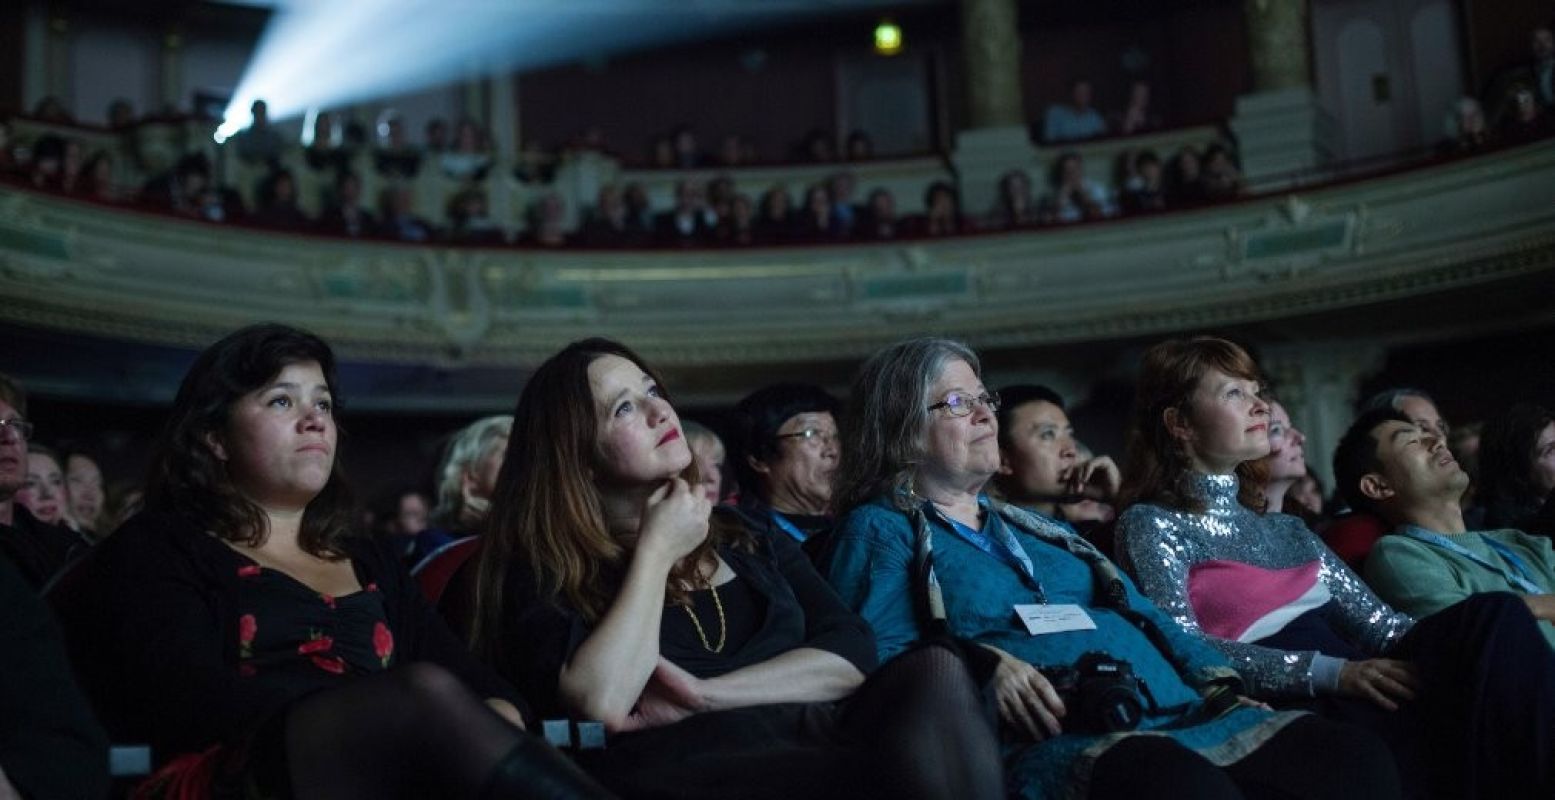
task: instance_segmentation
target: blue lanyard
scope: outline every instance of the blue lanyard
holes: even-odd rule
[[[1550,592],[1533,580],[1534,575],[1523,560],[1505,544],[1482,535],[1479,539],[1497,553],[1517,574],[1510,574],[1505,566],[1494,564],[1445,536],[1411,525],[1405,526],[1403,534],[1452,552],[1496,573],[1515,585],[1522,591],[1529,594],[1544,594]]]
[[[802,543],[808,538],[804,531],[803,531],[790,520],[785,517],[782,513],[775,510],[770,510],[770,514],[772,519],[775,524],[792,538],[798,542]]]
[[[1007,563],[1035,584],[1034,568],[1029,557],[1019,549],[1019,545],[997,519],[995,514],[983,503],[983,507],[988,515],[988,526],[1004,536],[998,537],[977,530],[945,515],[929,502],[928,507],[937,520],[947,524],[956,535],[986,553]]]

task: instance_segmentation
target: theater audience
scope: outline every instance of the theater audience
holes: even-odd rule
[[[1546,110],[1555,110],[1555,29],[1550,25],[1541,25],[1530,30],[1530,60],[1513,72],[1514,76],[1531,87],[1537,103]]]
[[[1335,468],[1340,490],[1352,507],[1373,511],[1394,526],[1393,534],[1380,538],[1366,562],[1365,579],[1391,606],[1419,618],[1434,614],[1476,593],[1509,592],[1522,596],[1548,642],[1555,646],[1555,555],[1550,540],[1513,530],[1471,531],[1466,527],[1459,500],[1469,484],[1469,478],[1458,466],[1439,436],[1424,432],[1396,410],[1382,409],[1364,414],[1351,426],[1335,452]]]
[[[1041,215],[1045,222],[1070,223],[1099,219],[1116,215],[1117,210],[1104,186],[1085,176],[1082,157],[1076,152],[1068,152],[1059,156],[1050,173],[1051,192],[1044,200]]]
[[[740,487],[739,511],[747,527],[769,536],[780,536],[808,546],[812,556],[817,554],[833,524],[832,488],[841,448],[836,417],[837,401],[821,388],[810,384],[782,383],[764,387],[744,397],[735,407],[731,462]]]
[[[673,208],[657,216],[654,225],[657,238],[661,244],[680,246],[691,246],[709,238],[717,223],[716,215],[707,207],[703,185],[699,180],[688,178],[676,182],[674,193],[675,201]]]
[[[420,169],[422,154],[407,138],[403,121],[399,114],[391,109],[380,114],[376,127],[377,141],[373,154],[374,165],[380,175],[390,180],[414,178]]]
[[[482,533],[500,467],[509,443],[512,426],[512,416],[498,415],[480,419],[455,433],[446,445],[436,471],[436,505],[430,516],[429,525],[417,534],[407,562],[416,565],[439,548],[454,541]]]
[[[1400,412],[1421,428],[1445,440],[1449,437],[1451,428],[1438,409],[1432,396],[1422,389],[1406,387],[1397,387],[1380,391],[1368,398],[1358,409],[1358,413],[1363,413],[1381,408],[1390,408]]]
[[[378,232],[379,224],[372,214],[361,203],[361,182],[359,176],[350,171],[342,171],[335,179],[333,192],[335,201],[320,217],[317,224],[322,232],[354,238],[360,238],[374,235]]]
[[[998,391],[999,405],[997,409],[999,464],[991,484],[1001,498],[1052,523],[1075,532],[1075,527],[1065,516],[1063,506],[1087,500],[1108,504],[1115,503],[1120,483],[1120,471],[1112,458],[1104,456],[1081,459],[1077,440],[1061,396],[1046,386],[1021,384],[1004,387]]]
[[[724,498],[723,484],[726,465],[726,449],[720,437],[709,427],[687,419],[683,425],[683,430],[695,464],[698,481],[692,488],[700,492],[713,507],[720,504]]]
[[[1486,115],[1479,101],[1472,97],[1464,96],[1455,103],[1454,111],[1449,124],[1449,139],[1438,149],[1447,154],[1457,154],[1468,153],[1482,149],[1494,143],[1495,138],[1487,122]]]
[[[1124,183],[1121,203],[1123,212],[1131,214],[1155,212],[1165,210],[1167,206],[1167,194],[1165,176],[1159,158],[1152,150],[1142,150],[1133,159],[1131,173]]]
[[[40,521],[18,498],[30,480],[29,445],[34,426],[26,420],[27,398],[21,387],[0,373],[0,556],[7,557],[32,587],[39,590],[85,549],[85,542],[67,529]]]
[[[1160,129],[1162,125],[1160,117],[1151,106],[1151,85],[1147,80],[1137,79],[1130,83],[1129,94],[1124,108],[1115,117],[1111,128],[1119,134],[1126,136]]]
[[[250,164],[272,166],[277,165],[286,147],[286,141],[282,134],[269,120],[267,103],[263,100],[255,100],[250,107],[252,118],[249,126],[232,137],[233,149],[241,160]]]
[[[431,154],[443,154],[449,150],[449,131],[447,121],[440,117],[433,117],[427,121],[424,127],[424,150]]]
[[[998,202],[992,222],[992,227],[1003,229],[1023,227],[1036,224],[1039,218],[1038,211],[1032,195],[1030,178],[1024,170],[1012,170],[1001,176],[998,186]]]
[[[313,227],[313,222],[298,208],[295,179],[291,172],[285,169],[278,169],[270,174],[259,187],[256,212],[250,216],[250,221],[255,225],[289,231],[298,231]]]
[[[826,183],[831,204],[832,231],[836,236],[849,237],[853,236],[861,213],[854,201],[854,194],[856,187],[856,181],[852,173],[847,171],[840,171],[830,176]]]
[[[763,241],[768,243],[782,241],[792,237],[794,225],[791,201],[786,185],[778,184],[768,189],[761,197],[759,213],[756,224],[757,235]]]
[[[887,658],[937,630],[947,631],[994,660],[990,686],[1003,724],[1010,797],[1084,796],[1093,800],[1154,796],[1241,798],[1277,782],[1281,797],[1397,797],[1398,780],[1382,745],[1366,732],[1306,715],[1273,712],[1238,700],[1244,682],[1220,654],[1179,628],[1137,592],[1104,556],[1062,524],[993,499],[982,490],[1000,467],[996,398],[982,384],[978,357],[959,342],[917,338],[884,348],[869,358],[856,374],[849,394],[844,465],[838,480],[838,504],[852,509],[842,522],[828,579],[876,631],[880,658]],[[1094,662],[1115,674],[1126,669],[1129,701],[1099,699],[1060,674],[1077,668],[1085,681]],[[1061,610],[1065,617],[1022,623],[1023,616]]]
[[[571,239],[565,225],[565,216],[566,210],[560,195],[554,191],[542,194],[530,208],[528,228],[520,239],[520,243],[531,246],[547,248],[555,248],[567,245]]]
[[[486,192],[473,186],[456,193],[450,201],[448,238],[453,241],[471,244],[491,245],[505,243],[507,236],[501,226],[489,216]],[[542,226],[534,230],[546,232],[549,241],[549,236],[560,229],[560,217],[552,218],[542,213],[541,218]],[[558,209],[560,201],[557,197]],[[561,241],[565,241],[564,233]]]
[[[1071,81],[1069,103],[1055,103],[1047,108],[1044,119],[1042,140],[1046,143],[1055,144],[1092,138],[1107,134],[1107,125],[1101,114],[1092,106],[1094,92],[1090,80],[1082,77]]]
[[[681,169],[696,168],[705,165],[705,158],[701,151],[699,143],[693,130],[687,125],[680,125],[672,132],[671,139],[674,157],[674,166]]]
[[[103,476],[97,461],[91,453],[78,446],[62,449],[61,456],[68,500],[67,518],[74,530],[90,539],[99,539],[111,532],[104,529],[104,505]]]
[[[1202,158],[1198,149],[1191,145],[1184,145],[1172,158],[1166,176],[1166,193],[1168,205],[1175,207],[1195,205],[1204,202],[1208,197],[1203,181]]]
[[[341,132],[335,125],[334,116],[328,112],[320,112],[315,116],[312,138],[304,150],[304,159],[309,168],[315,171],[329,171],[337,173],[343,173],[351,168],[352,152],[344,146]]]
[[[1212,201],[1226,200],[1231,199],[1241,194],[1245,188],[1239,169],[1229,148],[1219,143],[1213,143],[1204,151],[1201,183],[1205,198]]]
[[[26,478],[22,487],[16,494],[16,501],[28,510],[36,520],[48,526],[68,526],[68,496],[60,459],[55,451],[39,443],[31,443],[28,448]]]
[[[621,188],[618,184],[611,183],[600,186],[594,207],[587,213],[580,234],[580,242],[592,247],[607,247],[624,246],[641,239],[643,232],[641,228],[634,228],[632,218],[628,213]]]
[[[870,192],[857,234],[862,238],[868,240],[885,240],[897,238],[900,233],[900,225],[897,214],[894,195],[888,189],[878,188]]]
[[[530,692],[541,714],[601,720],[612,735],[605,749],[579,751],[578,762],[613,790],[630,797],[818,796],[871,798],[1002,797],[994,732],[981,712],[972,678],[953,646],[921,647],[876,670],[874,642],[867,625],[842,605],[790,540],[751,529],[725,510],[711,516],[708,500],[695,490],[696,468],[666,389],[641,359],[620,344],[594,338],[569,345],[529,375],[515,411],[515,434],[530,447],[511,448],[502,469],[480,557],[474,648]]]
[[[865,161],[874,158],[873,140],[868,133],[862,130],[854,130],[848,136],[845,143],[845,150],[847,161]]]
[[[1308,464],[1302,477],[1298,479],[1285,496],[1287,512],[1304,519],[1314,531],[1326,526],[1326,493],[1322,484]]]
[[[1508,93],[1507,107],[1504,111],[1500,129],[1501,138],[1509,144],[1521,144],[1545,138],[1555,132],[1555,119],[1547,108],[1541,106],[1531,89],[1527,85],[1517,84]]]
[[[7,800],[58,798],[107,798],[109,788],[107,739],[75,682],[54,622],[30,581],[11,563],[0,547],[0,676],[0,780],[0,798]]]
[[[52,134],[48,134],[40,137],[33,143],[31,157],[28,167],[28,178],[33,188],[48,191],[58,191],[61,187],[61,174],[66,146],[65,140],[61,137]]]
[[[949,182],[937,181],[929,186],[925,193],[925,215],[911,219],[908,228],[909,233],[916,236],[935,237],[959,234],[962,229],[962,220],[958,197],[954,188]]]
[[[82,170],[82,176],[78,188],[78,193],[87,198],[101,202],[112,203],[122,202],[124,198],[114,179],[114,164],[112,156],[101,150],[94,153],[87,161]]]
[[[794,236],[805,241],[818,242],[833,238],[842,238],[843,234],[840,229],[830,191],[825,184],[814,184],[805,191],[805,205],[799,210],[793,230]]]
[[[348,489],[334,467],[338,438],[333,411],[337,390],[333,354],[321,340],[295,329],[263,324],[241,330],[206,349],[187,373],[152,457],[145,509],[86,560],[61,608],[76,669],[114,739],[150,743],[158,768],[148,789],[153,796],[399,797],[416,795],[545,797],[602,795],[567,760],[518,728],[521,702],[513,689],[472,657],[424,601],[393,553],[355,529]]]
[[[756,227],[755,210],[750,197],[745,194],[734,194],[728,204],[728,214],[720,216],[718,224],[714,231],[713,241],[718,244],[728,246],[748,246],[757,243],[758,235]]]
[[[473,120],[467,118],[459,121],[456,130],[453,149],[440,152],[439,163],[445,175],[456,180],[483,180],[491,166],[491,157],[486,142],[485,135]]]
[[[1269,440],[1268,454],[1262,464],[1265,479],[1262,488],[1264,511],[1271,513],[1290,513],[1295,516],[1301,516],[1285,510],[1288,493],[1306,474],[1305,435],[1294,426],[1286,409],[1265,390],[1261,395],[1267,405],[1266,434]]]
[[[1250,682],[1256,696],[1284,706],[1310,709],[1368,727],[1389,741],[1408,794],[1447,798],[1546,797],[1555,789],[1555,754],[1547,745],[1555,734],[1555,658],[1522,600],[1507,594],[1477,595],[1418,622],[1386,605],[1297,518],[1264,511],[1265,459],[1269,452],[1269,415],[1256,365],[1242,348],[1222,339],[1201,337],[1162,342],[1144,353],[1132,419],[1124,479],[1125,504],[1116,532],[1120,565],[1134,573],[1141,590],[1186,629],[1220,648]]]
[[[1540,525],[1540,511],[1555,500],[1555,415],[1545,406],[1520,402],[1490,420],[1483,429],[1477,497],[1484,510],[1481,527],[1488,529],[1510,528],[1545,536],[1555,536],[1555,531]]]
[[[423,219],[415,214],[411,187],[403,185],[393,185],[384,189],[382,195],[382,209],[381,234],[389,238],[406,242],[423,243],[431,241],[436,235],[435,229]]]
[[[810,130],[805,136],[801,147],[802,155],[809,161],[813,163],[829,163],[837,160],[833,137],[824,130],[818,128]]]

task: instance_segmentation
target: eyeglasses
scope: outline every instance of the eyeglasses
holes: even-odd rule
[[[29,440],[33,432],[34,428],[33,424],[24,419],[18,418],[13,419],[0,419],[0,432],[7,430],[13,430],[21,441],[25,441]]]
[[[798,439],[807,445],[823,445],[832,444],[838,441],[840,437],[838,431],[808,428],[800,431],[784,434],[777,434],[774,439]]]
[[[971,414],[978,406],[985,406],[992,412],[997,412],[1000,404],[1000,399],[997,392],[988,392],[978,396],[957,392],[953,392],[946,395],[943,401],[929,405],[926,410],[931,411],[943,408],[953,417],[965,417]]]

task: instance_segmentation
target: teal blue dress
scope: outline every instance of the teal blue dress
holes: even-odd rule
[[[983,529],[975,532],[951,522],[925,501],[878,499],[853,510],[839,525],[828,577],[844,600],[874,627],[881,661],[903,651],[940,617],[949,633],[966,640],[995,647],[1042,669],[1072,665],[1085,653],[1099,651],[1129,663],[1149,691],[1151,706],[1138,730],[1108,734],[1066,734],[1038,743],[1011,743],[1004,748],[1012,795],[1028,798],[1086,797],[1093,763],[1113,745],[1132,735],[1166,735],[1216,764],[1227,765],[1250,753],[1301,714],[1204,701],[1206,696],[1242,692],[1242,680],[1220,653],[1187,633],[1140,594],[1129,579],[1064,523],[983,497]],[[1032,636],[1014,611],[1016,604],[1045,603],[1083,606],[1096,628]],[[914,516],[927,526],[926,547],[914,533]]]

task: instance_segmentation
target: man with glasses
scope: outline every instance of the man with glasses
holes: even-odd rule
[[[812,558],[816,558],[833,524],[831,503],[832,479],[841,457],[836,418],[837,400],[817,386],[791,383],[767,386],[749,395],[737,404],[737,433],[734,438],[735,452],[731,458],[741,487],[740,512],[773,535],[787,536],[801,543]]]
[[[43,524],[14,498],[26,481],[28,444],[33,426],[25,419],[26,397],[20,387],[5,375],[0,374],[0,556],[7,557],[31,586],[40,591],[57,572],[64,567],[86,543],[66,528]]]

